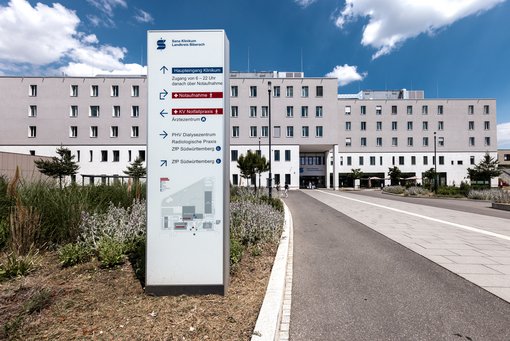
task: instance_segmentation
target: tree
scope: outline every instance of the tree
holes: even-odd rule
[[[41,173],[42,173],[53,178],[58,178],[59,180],[60,188],[62,188],[62,179],[66,176],[71,176],[76,174],[79,168],[78,164],[74,160],[75,156],[71,154],[70,149],[60,146],[56,151],[58,157],[54,157],[50,160],[42,160],[44,159],[35,160],[34,162]]]
[[[499,176],[501,172],[498,168],[498,161],[487,153],[486,153],[481,161],[473,168],[467,168],[468,176],[472,182],[481,182],[485,185],[486,183],[490,188],[490,183],[492,178]]]
[[[260,180],[261,174],[261,173],[269,171],[269,166],[270,166],[265,157],[258,154],[258,153],[254,154],[257,156],[256,167],[256,172],[258,175]]]
[[[351,169],[351,173],[348,175],[353,179],[359,179],[363,176],[363,172],[359,168],[357,169]]]
[[[140,178],[145,176],[146,174],[146,169],[143,165],[143,160],[139,157],[137,157],[127,168],[127,169],[123,171],[125,174],[133,178],[135,183],[138,183]]]
[[[252,179],[255,175],[261,165],[259,165],[261,161],[260,162],[260,157],[258,154],[254,153],[249,149],[246,156],[242,155],[238,157],[237,167],[240,171],[241,176],[246,179]],[[256,184],[255,187],[256,189]]]
[[[434,185],[437,178],[437,174],[434,168],[433,167],[423,173],[423,178],[427,180],[427,181],[424,185],[430,190],[433,186],[435,190],[435,186]]]
[[[393,166],[395,167],[390,167],[388,171],[388,176],[390,177],[391,181],[391,185],[398,185],[401,177],[402,172],[401,171],[397,166]]]

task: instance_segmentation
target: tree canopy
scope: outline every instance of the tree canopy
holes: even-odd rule
[[[123,171],[126,175],[130,176],[135,180],[133,181],[138,182],[140,178],[145,176],[146,174],[146,169],[143,165],[143,160],[139,157],[137,157],[127,168],[127,169]]]
[[[76,174],[79,169],[79,167],[74,160],[75,156],[71,154],[70,149],[60,146],[56,151],[58,157],[54,157],[50,160],[46,160],[40,159],[34,161],[39,171],[44,174],[53,178],[58,178],[59,180],[60,188],[62,188],[62,179],[66,176],[71,176]]]
[[[388,176],[390,177],[392,186],[393,185],[398,184],[402,174],[401,170],[396,166],[392,167],[390,167],[388,171]]]
[[[256,174],[260,174],[269,170],[269,164],[266,159],[266,158],[258,154],[248,150],[248,152],[244,155],[239,156],[237,164],[237,167],[240,171],[241,176],[247,180],[253,178]]]
[[[468,168],[467,170],[469,178],[473,182],[482,182],[490,186],[490,182],[492,178],[499,176],[501,172],[498,168],[498,161],[487,153],[486,153],[481,161],[473,168]]]

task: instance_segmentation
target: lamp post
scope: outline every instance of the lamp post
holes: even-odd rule
[[[434,191],[437,196],[437,184],[438,180],[437,167],[437,163],[436,144],[436,132],[434,132]]]
[[[272,163],[271,142],[271,111],[271,81],[268,81],[268,108],[269,130],[269,155],[268,159],[269,161],[269,172],[268,187],[269,198],[272,198]]]
[[[261,156],[261,137],[259,137],[258,140],[259,140],[258,143],[258,152],[260,158]],[[259,190],[261,186],[261,174],[259,170]]]

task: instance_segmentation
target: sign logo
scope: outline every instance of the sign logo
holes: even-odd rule
[[[166,40],[165,40],[161,38],[157,41],[157,48],[158,50],[162,50],[166,48]]]

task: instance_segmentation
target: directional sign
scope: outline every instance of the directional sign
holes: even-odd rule
[[[229,46],[224,30],[208,31],[148,31],[148,73],[147,190],[147,251],[146,292],[154,294],[208,293],[225,293],[228,282],[229,266],[229,179],[228,146],[229,116],[224,114],[228,108],[229,70],[228,60]]]

